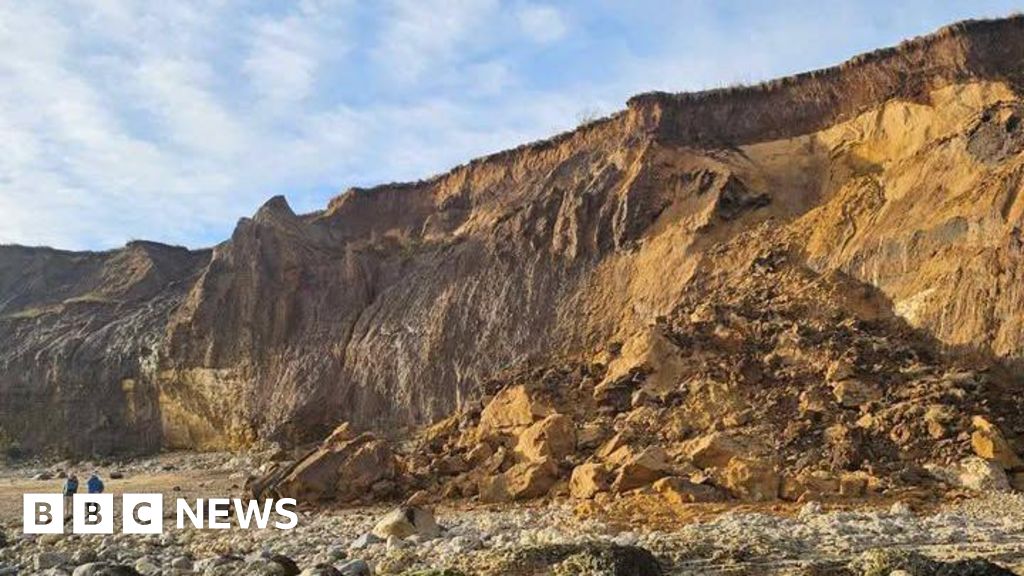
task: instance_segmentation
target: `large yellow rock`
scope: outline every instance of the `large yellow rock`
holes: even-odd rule
[[[613,492],[623,492],[641,487],[649,484],[669,473],[670,467],[667,461],[667,455],[661,447],[653,446],[627,457],[617,471],[612,487]],[[620,450],[630,450],[627,447]]]
[[[553,413],[552,409],[544,403],[537,400],[522,384],[504,389],[495,396],[482,411],[478,428],[479,437],[483,438],[502,433],[516,433],[532,424],[537,420]]]
[[[971,437],[972,447],[977,455],[1000,466],[1005,470],[1016,470],[1024,468],[1024,463],[1010,445],[998,428],[984,417],[976,415],[972,420],[974,430]]]
[[[628,445],[628,438],[626,434],[620,431],[607,441],[597,450],[596,455],[599,458],[607,460],[608,459],[621,448]]]
[[[787,477],[782,480],[780,488],[780,495],[783,499],[793,501],[820,500],[835,497],[840,493],[840,478],[824,471],[816,471],[809,473],[805,473],[795,477]]]
[[[512,500],[525,500],[545,496],[558,480],[558,468],[553,459],[547,458],[537,462],[524,462],[513,466],[503,473],[485,477],[477,484],[481,501],[490,503],[505,502]]]
[[[520,434],[516,448],[516,454],[522,459],[528,461],[539,461],[549,457],[560,461],[574,452],[576,445],[576,436],[575,427],[571,418],[561,414],[553,414],[532,425]]]
[[[511,501],[512,497],[509,491],[506,477],[502,474],[483,476],[478,483],[478,493],[481,501],[487,503],[502,503]]]
[[[725,468],[734,457],[745,457],[759,454],[764,451],[763,447],[757,442],[745,436],[720,432],[715,432],[684,443],[683,450],[693,464],[700,468]]]
[[[770,501],[778,498],[780,489],[780,476],[776,468],[772,463],[761,460],[751,460],[740,458],[733,458],[726,467],[722,477],[721,484],[735,496],[743,500],[754,501]]]
[[[667,337],[663,328],[656,326],[645,329],[629,338],[624,344],[619,356],[610,362],[604,380],[598,385],[597,390],[610,385],[628,376],[631,372],[640,371],[647,373],[643,383],[643,389],[656,397],[677,390],[686,371],[687,366],[678,346]]]
[[[590,462],[579,465],[573,471],[569,483],[569,490],[572,497],[578,499],[591,499],[597,494],[608,490],[611,479],[611,474],[604,464]]]
[[[713,502],[722,500],[723,496],[721,492],[711,486],[696,483],[681,477],[672,476],[659,479],[653,485],[654,490],[673,505],[682,505],[700,502]]]

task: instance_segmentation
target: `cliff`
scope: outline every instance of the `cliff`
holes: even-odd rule
[[[320,212],[298,216],[280,196],[240,221],[230,239],[208,251],[194,251],[138,242],[108,253],[76,253],[17,247],[0,247],[0,431],[29,451],[103,452],[246,445],[259,437],[294,443],[320,438],[344,420],[364,429],[390,430],[433,422],[480,397],[488,380],[511,369],[585,357],[634,336],[696,296],[714,304],[725,288],[705,284],[709,275],[743,272],[725,247],[749,242],[752,249],[783,250],[814,275],[840,274],[877,295],[871,315],[887,314],[933,338],[937,353],[967,352],[1007,363],[1024,355],[1021,243],[1022,108],[1024,17],[965,23],[830,68],[756,86],[689,94],[644,94],[631,99],[626,110],[568,133],[470,162],[426,181],[346,191]],[[774,235],[754,234],[768,225]]]

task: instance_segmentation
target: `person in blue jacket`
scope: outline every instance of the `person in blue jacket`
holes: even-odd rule
[[[87,482],[87,489],[89,494],[97,494],[102,493],[104,489],[104,485],[98,474],[94,472],[89,478]]]

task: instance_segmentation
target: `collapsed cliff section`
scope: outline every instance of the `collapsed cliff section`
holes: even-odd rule
[[[31,446],[105,450],[120,447],[107,439],[122,433],[124,448],[245,446],[260,438],[292,444],[321,438],[343,421],[358,429],[397,430],[438,420],[479,398],[489,377],[507,370],[590,354],[614,342],[629,342],[657,318],[671,316],[711,269],[727,269],[721,247],[768,222],[780,233],[760,240],[783,243],[804,268],[824,277],[839,272],[878,292],[897,317],[933,336],[935,346],[951,345],[1011,360],[1024,353],[1020,309],[1020,95],[1024,18],[970,22],[824,70],[751,87],[684,95],[649,94],[635,97],[625,111],[548,140],[479,159],[430,180],[347,191],[316,214],[295,214],[283,198],[273,198],[213,250],[193,253],[141,245],[99,255],[10,248],[0,260],[4,397],[21,398],[0,422],[11,436],[33,435]],[[93,391],[83,402],[83,420],[110,422],[104,432],[69,441],[60,433],[34,434],[21,414],[79,400],[64,389]],[[127,417],[125,387],[145,391],[145,417]],[[144,246],[152,265],[133,266],[134,257]],[[708,291],[709,305],[722,293]]]
[[[663,512],[694,503],[928,498],[951,492],[1024,490],[1024,466],[1014,434],[1021,429],[1020,375],[1000,370],[998,359],[948,355],[930,334],[911,327],[893,312],[891,301],[877,289],[836,270],[823,274],[812,269],[780,223],[770,219],[717,246],[701,264],[675,309],[621,342],[612,341],[592,354],[502,372],[485,383],[481,401],[466,403],[457,413],[417,433],[410,442],[388,443],[382,434],[356,434],[344,423],[314,450],[295,461],[275,464],[266,475],[248,483],[255,496],[289,496],[308,502],[326,500],[343,503],[398,498],[418,505],[446,499],[474,499],[487,503],[570,497],[580,502],[583,511],[647,506]]]

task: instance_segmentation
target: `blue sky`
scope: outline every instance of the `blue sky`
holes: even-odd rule
[[[682,91],[760,80],[837,63],[857,53],[892,44],[963,18],[1008,15],[1024,3],[1004,1],[639,1],[566,2],[475,0],[327,0],[240,2],[225,0],[157,2],[122,0],[0,1],[0,242],[104,250],[138,237],[200,248],[226,239],[239,217],[249,215],[270,196],[283,193],[298,212],[317,209],[346,187],[427,177],[472,158],[572,128],[582,117],[619,110],[630,95],[651,89]]]

